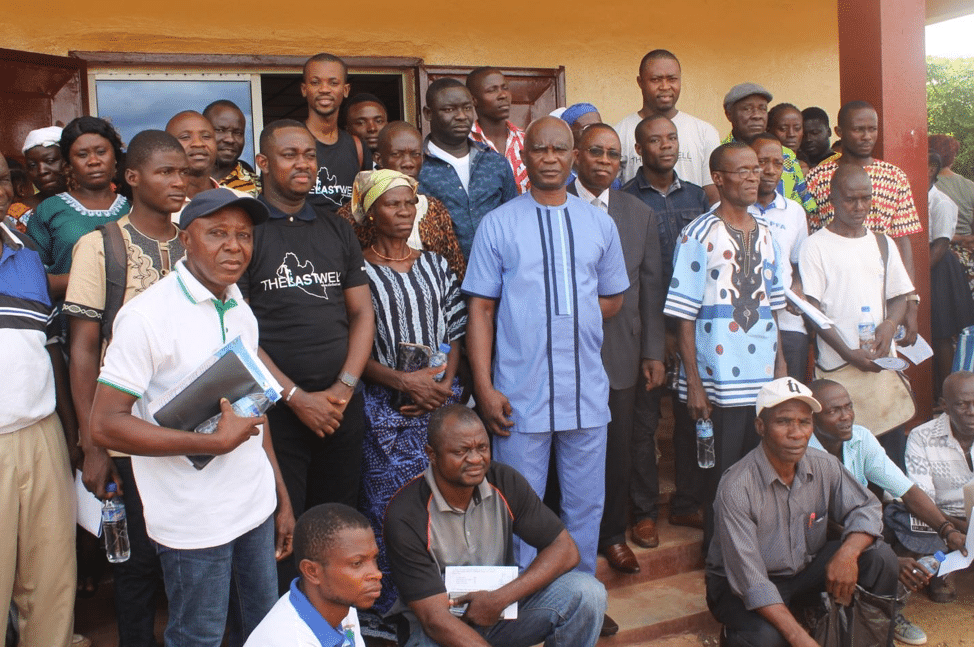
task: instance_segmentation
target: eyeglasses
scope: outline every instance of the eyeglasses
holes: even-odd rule
[[[607,155],[610,160],[615,161],[619,161],[622,156],[620,151],[613,149],[607,149],[597,146],[593,146],[586,149],[589,155],[596,158],[601,158],[606,155]]]
[[[728,170],[718,169],[717,172],[731,174],[736,174],[741,180],[745,180],[752,175],[757,178],[760,178],[762,173],[762,169],[759,165],[758,167],[748,168],[742,168],[734,170]]]

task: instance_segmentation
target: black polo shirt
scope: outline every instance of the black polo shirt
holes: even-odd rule
[[[488,469],[485,480],[476,488],[468,510],[458,510],[447,503],[436,487],[431,468],[402,488],[391,501],[386,511],[384,533],[388,558],[401,603],[408,603],[446,592],[443,579],[446,566],[478,565],[483,566],[515,565],[512,540],[514,534],[539,551],[551,544],[564,528],[563,523],[538,497],[523,476],[511,467],[494,461]]]
[[[270,220],[254,228],[254,247],[250,265],[237,283],[258,321],[260,345],[284,373],[306,391],[321,391],[334,383],[345,361],[348,349],[349,326],[343,290],[368,284],[361,247],[351,226],[330,212],[307,203],[296,214],[285,214],[260,197],[270,212]]]

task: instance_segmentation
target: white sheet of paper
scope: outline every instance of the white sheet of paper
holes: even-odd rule
[[[820,310],[801,298],[789,288],[787,286],[784,290],[787,300],[794,305],[803,313],[807,316],[821,329],[827,329],[834,326],[834,322],[830,319]]]
[[[447,566],[445,570],[445,584],[449,597],[456,597],[465,593],[476,591],[490,591],[495,590],[517,578],[518,566]],[[502,619],[509,620],[517,619],[517,602],[514,602],[503,610]]]
[[[102,502],[90,492],[85,487],[82,480],[82,472],[76,469],[75,487],[77,506],[77,523],[83,528],[92,534],[96,537],[100,537],[102,529]]]
[[[924,361],[932,357],[934,353],[930,345],[923,337],[918,335],[914,344],[910,346],[897,346],[898,353],[910,360],[914,365],[918,365]]]
[[[974,533],[967,533],[966,547],[969,556],[965,557],[959,550],[950,552],[945,558],[938,571],[938,576],[944,576],[954,571],[966,568],[974,562]],[[968,518],[971,518],[969,513]]]

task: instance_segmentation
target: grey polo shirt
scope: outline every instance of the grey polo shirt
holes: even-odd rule
[[[720,482],[715,502],[715,534],[709,549],[706,568],[708,574],[727,578],[733,592],[743,599],[746,608],[750,610],[784,602],[771,578],[790,577],[802,571],[826,543],[827,517],[844,526],[844,536],[856,531],[882,537],[882,513],[880,504],[833,456],[810,447],[796,466],[796,474],[790,487],[784,484],[768,459],[762,443],[724,473]]]
[[[564,529],[562,522],[537,496],[522,475],[509,466],[494,462],[488,468],[485,479],[477,486],[467,510],[458,510],[447,503],[435,484],[431,468],[405,486],[393,497],[386,511],[384,533],[388,558],[401,603],[408,603],[446,592],[443,577],[446,566],[465,565],[493,566],[513,564],[513,534],[540,550],[549,545]]]

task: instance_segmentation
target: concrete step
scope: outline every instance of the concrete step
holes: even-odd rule
[[[719,628],[706,606],[704,576],[702,569],[626,586],[616,587],[609,590],[608,615],[620,625],[620,631],[614,636],[600,640],[600,646],[632,646],[683,633],[690,633],[716,636]]]
[[[664,514],[658,521],[660,544],[657,548],[648,549],[639,547],[628,541],[640,564],[640,572],[635,574],[625,574],[611,568],[604,557],[599,555],[596,576],[608,589],[629,586],[699,569],[704,566],[704,558],[702,554],[702,531],[682,526],[670,526]]]

